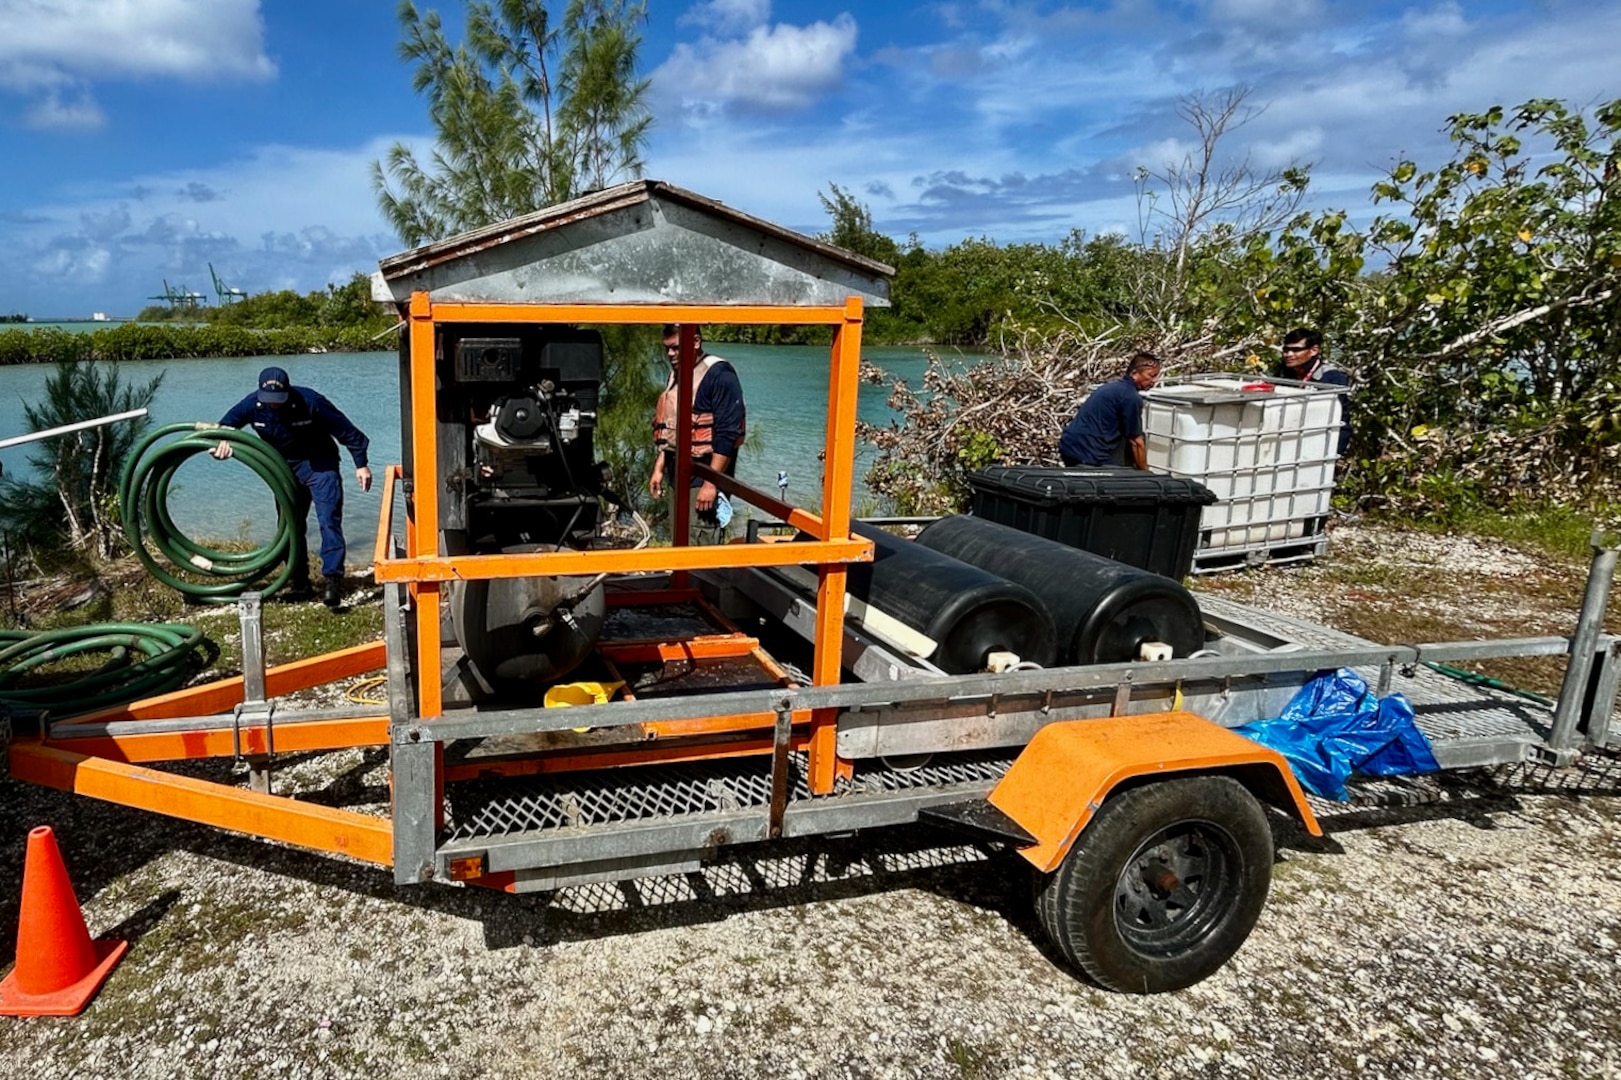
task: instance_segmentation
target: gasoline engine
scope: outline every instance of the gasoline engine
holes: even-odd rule
[[[602,336],[571,326],[467,325],[442,327],[437,362],[438,457],[445,488],[441,494],[440,531],[445,555],[545,552],[618,545],[601,536],[601,498],[628,509],[625,499],[611,492],[607,466],[595,460],[593,440],[603,368]],[[455,635],[475,675],[478,690],[506,697],[531,697],[534,691],[565,676],[584,659],[599,635],[607,612],[601,575],[577,577],[503,578],[453,583],[448,594]]]

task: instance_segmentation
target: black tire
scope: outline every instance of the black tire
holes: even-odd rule
[[[1057,869],[1037,882],[1036,913],[1050,939],[1068,960],[1105,988],[1121,992],[1158,993],[1189,987],[1217,971],[1243,944],[1259,917],[1270,886],[1274,843],[1263,808],[1241,784],[1225,776],[1201,776],[1159,781],[1109,797]]]

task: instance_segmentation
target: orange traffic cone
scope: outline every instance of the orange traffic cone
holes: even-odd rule
[[[128,942],[111,940],[92,942],[51,828],[44,826],[30,830],[24,872],[16,963],[12,973],[0,982],[0,1016],[76,1015],[82,1011],[127,950]]]

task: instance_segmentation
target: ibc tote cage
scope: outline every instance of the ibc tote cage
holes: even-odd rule
[[[1271,378],[1257,379],[1229,373],[1204,373],[1170,378],[1144,393],[1143,423],[1150,469],[1199,482],[1216,494],[1217,502],[1203,509],[1193,573],[1207,573],[1257,563],[1284,563],[1313,559],[1327,550],[1323,529],[1335,484],[1339,434],[1344,415],[1346,387]]]

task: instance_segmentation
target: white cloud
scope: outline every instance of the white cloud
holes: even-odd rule
[[[1448,115],[1547,94],[1582,104],[1614,97],[1612,28],[1621,4],[1606,0],[1588,8],[1560,5],[1558,19],[1515,10],[1487,17],[1472,6],[1426,0],[1377,18],[1311,0],[1209,0],[1192,20],[1149,0],[1119,0],[1111,5],[1043,14],[1024,4],[983,4],[969,22],[945,20],[946,34],[885,47],[865,69],[840,124],[732,115],[726,124],[669,126],[655,135],[651,172],[793,228],[821,231],[827,220],[814,196],[831,181],[863,194],[878,228],[900,238],[914,230],[930,245],[986,234],[1000,241],[1055,240],[1077,226],[1094,234],[1136,220],[1130,168],[1181,155],[1192,133],[1174,116],[1178,96],[1250,83],[1257,116],[1227,137],[1223,158],[1264,170],[1313,163],[1312,205],[1342,207],[1365,219],[1370,185],[1401,152],[1438,165],[1452,150],[1440,130]],[[881,87],[883,109],[870,109],[872,86]],[[1301,65],[1279,61],[1295,53],[1312,59]]]
[[[27,217],[7,226],[8,259],[0,262],[0,291],[22,309],[38,315],[72,314],[79,307],[133,315],[163,283],[207,291],[209,262],[230,285],[255,292],[273,288],[315,289],[359,271],[374,270],[378,259],[402,249],[381,219],[369,182],[369,162],[382,158],[397,138],[380,137],[345,150],[319,150],[279,145],[262,146],[247,157],[212,167],[130,178],[112,188],[60,190],[55,205],[28,208]]]
[[[679,22],[685,25],[697,25],[705,27],[720,35],[736,35],[766,23],[769,19],[771,10],[771,0],[708,0],[696,4],[680,17]]]
[[[105,115],[95,101],[82,93],[76,94],[72,100],[64,100],[60,91],[53,88],[34,100],[25,113],[25,121],[29,127],[41,129],[78,130],[89,130],[98,128],[105,123]]]
[[[1257,138],[1250,141],[1248,146],[1251,162],[1256,168],[1266,170],[1280,170],[1295,165],[1303,165],[1313,163],[1327,142],[1324,130],[1320,126],[1310,125],[1281,132],[1273,138]]]
[[[697,112],[719,108],[744,111],[780,112],[806,107],[842,81],[844,61],[855,49],[858,31],[854,17],[842,12],[831,22],[820,21],[804,27],[781,24],[754,27],[745,37],[730,39],[705,38],[695,45],[680,42],[653,75],[655,92]]]
[[[277,68],[263,52],[264,29],[257,0],[0,0],[0,88],[32,97],[27,116],[32,125],[69,128],[97,126],[104,121],[89,92],[93,84],[110,79],[175,78],[188,80],[273,78]],[[60,95],[65,89],[73,100],[65,104]]]
[[[1320,20],[1323,13],[1322,0],[1209,0],[1208,7],[1211,18],[1218,23],[1232,23],[1273,28],[1299,25]]]
[[[1402,14],[1401,25],[1407,36],[1419,40],[1432,36],[1439,36],[1449,38],[1460,36],[1468,31],[1468,27],[1462,8],[1456,2],[1443,2],[1428,10],[1410,9]]]

